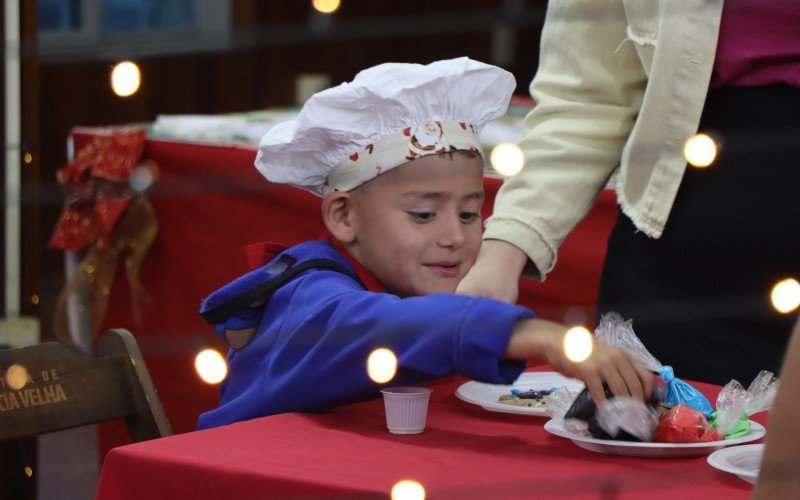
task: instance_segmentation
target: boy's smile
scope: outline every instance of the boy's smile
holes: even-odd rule
[[[474,263],[481,243],[482,225],[480,212],[483,202],[483,160],[479,155],[459,152],[454,154],[432,155],[419,158],[383,174],[351,192],[351,206],[350,217],[354,238],[352,242],[344,242],[349,252],[390,291],[401,296],[414,296],[437,292],[452,293]]]
[[[433,272],[445,278],[451,278],[459,275],[461,267],[460,263],[451,261],[447,261],[443,262],[440,262],[428,264],[423,264],[427,267]]]

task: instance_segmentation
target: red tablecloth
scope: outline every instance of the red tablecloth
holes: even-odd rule
[[[102,468],[97,499],[134,499],[311,497],[386,498],[396,482],[410,478],[422,484],[429,498],[624,498],[641,499],[748,498],[752,486],[734,476],[712,468],[703,457],[677,458],[643,458],[605,455],[581,449],[568,440],[548,434],[543,428],[545,418],[489,412],[457,399],[453,391],[466,380],[456,377],[429,385],[433,388],[425,433],[417,435],[393,435],[386,431],[383,402],[375,400],[316,414],[284,414],[117,448],[109,453]],[[719,387],[699,383],[695,386],[714,399]]]
[[[160,225],[157,239],[145,258],[140,277],[154,307],[144,310],[144,320],[140,325],[134,321],[124,274],[120,271],[112,289],[104,328],[123,327],[134,332],[175,433],[194,430],[198,414],[214,407],[218,401],[218,388],[201,382],[195,372],[194,357],[203,348],[214,347],[224,352],[224,347],[197,312],[200,299],[247,270],[242,246],[257,242],[270,241],[291,244],[319,237],[323,231],[319,198],[299,189],[267,182],[253,167],[255,150],[248,147],[202,145],[151,139],[147,141],[145,156],[159,166],[160,176],[149,194]],[[614,192],[604,192],[595,207],[561,247],[558,266],[543,284],[522,279],[519,301],[545,318],[562,321],[569,310],[572,318],[584,318],[592,324],[598,284],[608,234],[616,218],[617,210]],[[112,446],[130,442],[123,424],[101,429],[101,454]],[[501,179],[487,177],[484,215],[490,214]],[[104,129],[75,129],[72,135],[76,151]]]

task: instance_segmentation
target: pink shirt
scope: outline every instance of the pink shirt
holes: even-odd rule
[[[756,86],[776,84],[782,82],[800,88],[800,0],[725,0],[722,16],[715,62],[710,85],[711,89],[723,86]]]

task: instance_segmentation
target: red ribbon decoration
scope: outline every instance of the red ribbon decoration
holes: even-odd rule
[[[109,236],[131,201],[131,190],[128,182],[133,171],[142,159],[145,146],[146,130],[138,128],[116,128],[107,135],[99,136],[78,151],[73,162],[59,169],[57,173],[57,180],[64,188],[67,199],[67,205],[62,213],[48,244],[52,248],[66,250],[79,250],[96,241],[102,250],[109,249]]]

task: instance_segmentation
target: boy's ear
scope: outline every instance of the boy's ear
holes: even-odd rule
[[[336,239],[345,244],[352,243],[355,239],[355,233],[353,211],[353,200],[350,193],[336,191],[326,196],[322,202],[322,210],[323,220],[327,229]]]

